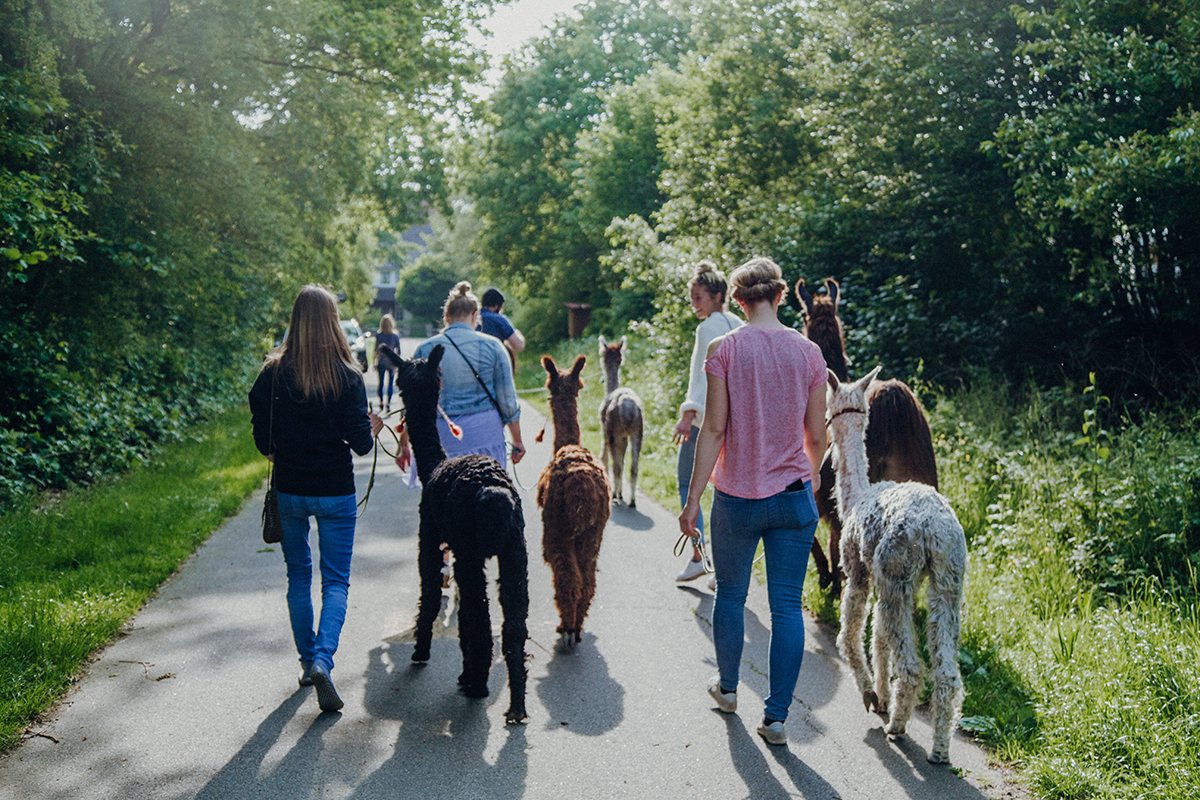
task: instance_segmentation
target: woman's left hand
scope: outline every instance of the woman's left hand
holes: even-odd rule
[[[694,539],[699,535],[696,529],[696,523],[699,513],[699,503],[694,504],[688,503],[684,507],[678,519],[681,532]]]

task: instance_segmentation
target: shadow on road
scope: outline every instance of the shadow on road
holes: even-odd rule
[[[606,660],[596,646],[596,636],[585,632],[582,640],[570,653],[555,652],[548,664],[546,676],[537,680],[536,693],[549,714],[547,729],[566,729],[578,735],[597,736],[617,727],[624,718],[624,688],[610,676]]]
[[[312,689],[298,689],[261,723],[254,734],[196,796],[197,800],[225,800],[232,797],[254,796],[272,798],[292,798],[309,796],[314,788],[315,769],[324,748],[323,735],[341,716],[337,714],[319,714],[294,746],[270,773],[262,774],[262,765],[268,753],[278,740],[283,730],[312,692]]]
[[[730,751],[735,768],[745,784],[751,798],[793,798],[798,795],[804,798],[820,798],[824,800],[838,796],[832,785],[805,764],[785,746],[767,747],[759,742],[756,734],[747,729],[741,717],[731,714],[720,714],[726,725]],[[765,746],[776,762],[783,767],[796,792],[786,788],[772,772],[763,751]]]

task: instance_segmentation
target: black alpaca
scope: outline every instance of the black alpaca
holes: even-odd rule
[[[503,613],[501,650],[508,670],[510,706],[505,716],[508,723],[522,723],[527,717],[525,704],[528,597],[527,554],[521,501],[508,475],[494,459],[477,454],[448,458],[437,433],[438,401],[441,385],[439,366],[445,350],[438,344],[426,359],[405,360],[383,348],[378,352],[397,367],[396,385],[405,407],[407,429],[423,490],[419,507],[419,568],[421,591],[416,626],[416,646],[411,660],[423,663],[429,660],[433,625],[441,607],[443,543],[454,553],[454,575],[459,591],[459,636],[464,668],[458,680],[462,692],[469,697],[485,697],[493,653],[493,642],[483,562],[494,555],[498,562],[499,600]]]

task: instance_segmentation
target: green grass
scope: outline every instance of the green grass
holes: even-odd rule
[[[262,483],[267,465],[253,445],[247,409],[227,413],[198,428],[127,475],[87,489],[44,500],[43,507],[16,509],[0,518],[0,750],[13,746],[26,726],[60,697],[89,655],[110,640],[123,624],[224,520],[239,509],[246,495]]]

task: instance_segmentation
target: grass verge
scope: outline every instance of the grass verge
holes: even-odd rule
[[[67,493],[40,507],[17,508],[0,518],[0,750],[12,747],[29,724],[59,699],[90,654],[105,644],[221,522],[239,509],[246,495],[262,484],[267,465],[253,445],[247,408],[227,413],[197,428],[127,475],[81,491]]]

